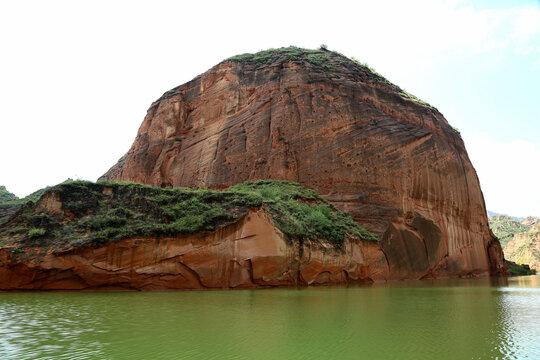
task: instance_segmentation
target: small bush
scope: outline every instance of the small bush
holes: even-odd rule
[[[262,187],[259,192],[260,196],[261,195],[265,202],[274,202],[278,200],[279,200],[281,193],[280,195],[280,190],[279,188],[267,187]]]
[[[33,228],[28,231],[28,238],[31,239],[41,237],[45,235],[46,234],[46,230],[38,228]]]
[[[306,61],[314,65],[317,65],[322,66],[327,70],[331,68],[331,67],[328,63],[328,58],[326,54],[310,54],[306,56]]]
[[[97,215],[88,217],[83,223],[83,226],[85,226],[92,230],[100,230],[109,228],[114,227],[118,227],[122,226],[126,224],[127,220],[123,217],[107,214]]]
[[[183,217],[182,217],[177,220],[171,224],[169,228],[171,233],[192,233],[197,231],[201,229],[205,224],[205,220],[204,216],[200,215],[188,215]]]
[[[235,194],[234,199],[233,197],[232,203],[234,206],[249,207],[249,208],[254,207],[258,207],[262,205],[262,198],[260,195],[253,193],[249,193],[245,194]]]

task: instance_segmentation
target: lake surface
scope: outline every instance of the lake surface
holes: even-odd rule
[[[263,359],[540,359],[540,276],[488,279],[466,279],[402,282],[361,286],[219,291],[84,293],[0,293],[0,359]]]

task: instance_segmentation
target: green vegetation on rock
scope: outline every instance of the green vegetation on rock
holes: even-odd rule
[[[266,180],[238,184],[224,191],[186,188],[161,188],[129,182],[114,182],[104,181],[96,183],[81,181],[66,182],[48,189],[44,194],[60,201],[62,212],[47,210],[32,201],[26,202],[10,220],[0,226],[0,239],[3,244],[17,245],[17,249],[37,247],[50,247],[63,250],[72,246],[99,245],[107,242],[135,236],[151,236],[187,234],[203,231],[211,231],[240,219],[253,207],[262,207],[270,213],[276,224],[291,241],[302,242],[307,239],[315,241],[328,241],[337,248],[341,247],[347,235],[360,240],[376,241],[377,237],[367,231],[348,216],[328,203],[314,192],[295,182]]]
[[[521,266],[518,264],[526,264],[533,269],[540,269],[540,220],[533,217],[529,217],[520,221],[505,215],[496,215],[489,217],[490,227],[495,235],[499,238],[503,247],[505,258],[509,261],[514,262],[516,266]],[[518,269],[517,271],[524,272]]]
[[[528,227],[524,225],[520,222],[509,216],[505,215],[498,215],[489,217],[489,225],[494,234],[496,235],[500,242],[503,249],[514,236],[515,234],[527,231]]]
[[[262,69],[269,66],[279,66],[286,62],[292,62],[297,64],[301,64],[314,73],[320,73],[312,78],[308,79],[309,83],[323,79],[331,80],[335,79],[339,81],[346,79],[374,84],[380,88],[385,88],[407,100],[412,101],[420,105],[430,108],[436,109],[426,102],[407,92],[391,82],[366,63],[361,62],[353,57],[349,58],[339,52],[328,50],[325,44],[318,49],[307,49],[294,46],[275,48],[264,50],[254,53],[246,53],[233,56],[226,59],[221,63],[232,62],[253,67],[250,69]],[[182,86],[178,86],[167,91],[162,95],[161,99],[165,99],[178,94],[181,90]]]
[[[47,230],[39,228],[33,228],[35,229],[30,229],[28,232],[28,238],[30,239],[40,237],[45,235]]]
[[[314,72],[326,73],[330,79],[348,77],[352,73],[363,74],[367,74],[371,82],[384,84],[390,87],[404,98],[411,100],[424,106],[431,107],[428,103],[401,89],[397,86],[389,81],[369,65],[354,58],[349,58],[338,52],[328,50],[324,44],[318,50],[306,49],[293,46],[265,50],[254,53],[247,53],[234,56],[227,59],[224,61],[246,64],[251,63],[257,68],[274,64],[280,64],[287,61],[299,63],[309,64]]]
[[[413,101],[417,103],[421,104],[425,106],[432,107],[429,103],[418,98],[412,94],[404,90],[402,90],[400,94],[400,95]],[[453,127],[453,129],[457,131],[459,134],[459,132],[457,129]]]
[[[8,191],[4,186],[0,186],[0,203],[3,203],[9,201],[16,200],[17,198],[14,194]]]
[[[338,53],[331,52],[325,49],[319,49],[315,50],[299,48],[299,47],[290,46],[275,49],[271,49],[260,51],[256,53],[247,53],[234,56],[227,59],[225,61],[244,63],[253,63],[258,67],[271,64],[276,62],[293,61],[305,61],[314,65],[325,67],[330,70],[330,54],[334,54],[338,55]]]
[[[314,191],[306,188],[295,182],[287,181],[260,180],[256,181],[250,181],[230,187],[228,191],[261,195],[264,208],[268,210],[277,226],[287,235],[298,240],[308,239],[315,240],[324,238],[339,248],[344,240],[347,233],[352,234],[360,239],[368,241],[377,241],[377,236],[369,232],[357,223],[348,215],[340,211],[321,197]]]
[[[19,199],[14,195],[6,191],[7,193],[12,195],[12,196],[4,194],[4,196],[0,198],[0,225],[7,220],[11,214],[15,213],[21,206],[29,201],[37,201],[40,197],[48,188],[48,187],[36,191],[33,193],[23,198]],[[1,195],[1,188],[0,193]]]
[[[538,272],[536,270],[528,268],[528,267],[521,265],[515,263],[507,260],[507,264],[510,275],[516,276],[521,275],[534,275]]]

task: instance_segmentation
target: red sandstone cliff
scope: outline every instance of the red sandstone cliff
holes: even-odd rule
[[[460,136],[436,109],[418,101],[366,68],[338,54],[326,51],[305,51],[289,48],[252,55],[245,55],[225,61],[189,82],[166,93],[151,106],[128,153],[105,175],[105,179],[130,180],[161,186],[203,186],[222,188],[247,180],[266,178],[295,180],[315,190],[338,207],[352,214],[356,220],[380,236],[380,246],[396,279],[507,273],[501,248],[489,231],[486,210],[478,179]]]
[[[246,216],[234,223],[213,232],[203,232],[191,235],[151,237],[135,237],[107,243],[98,247],[93,246],[71,247],[65,250],[30,253],[37,249],[27,248],[27,254],[18,255],[6,247],[0,249],[0,290],[103,290],[214,289],[349,283],[389,279],[389,271],[384,255],[376,243],[356,240],[349,238],[345,241],[342,252],[327,243],[306,242],[302,244],[287,242],[281,231],[275,227],[269,214],[262,209],[252,209]],[[46,212],[61,210],[61,205],[53,199],[44,205],[51,207]]]

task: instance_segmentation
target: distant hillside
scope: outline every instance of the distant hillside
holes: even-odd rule
[[[504,250],[507,258],[519,264],[528,264],[533,269],[540,270],[540,222],[536,221],[527,231],[516,234],[513,238],[507,245]]]
[[[9,216],[16,212],[22,204],[24,204],[29,201],[37,201],[41,196],[49,187],[44,188],[40,189],[29,195],[21,199],[20,199],[13,194],[6,190],[5,186],[0,186],[0,224],[9,218]]]
[[[495,216],[489,216],[489,225],[494,234],[498,237],[501,244],[504,249],[506,245],[511,241],[515,234],[527,231],[530,228],[519,221],[510,216],[504,215],[497,215]]]
[[[524,224],[526,226],[532,227],[540,222],[540,219],[535,217],[530,216],[524,219],[523,218],[522,224]]]
[[[18,198],[14,194],[8,191],[5,186],[0,186],[0,203],[1,203],[8,201],[15,200]]]
[[[527,264],[533,269],[540,270],[540,219],[530,216],[520,221],[518,221],[511,217],[506,215],[498,215],[489,217],[490,227],[495,235],[498,237],[504,250],[505,258],[518,264]]]
[[[516,220],[520,221],[524,219],[523,217],[512,216],[510,215],[504,214],[493,212],[487,209],[488,217],[497,216],[508,216]]]

